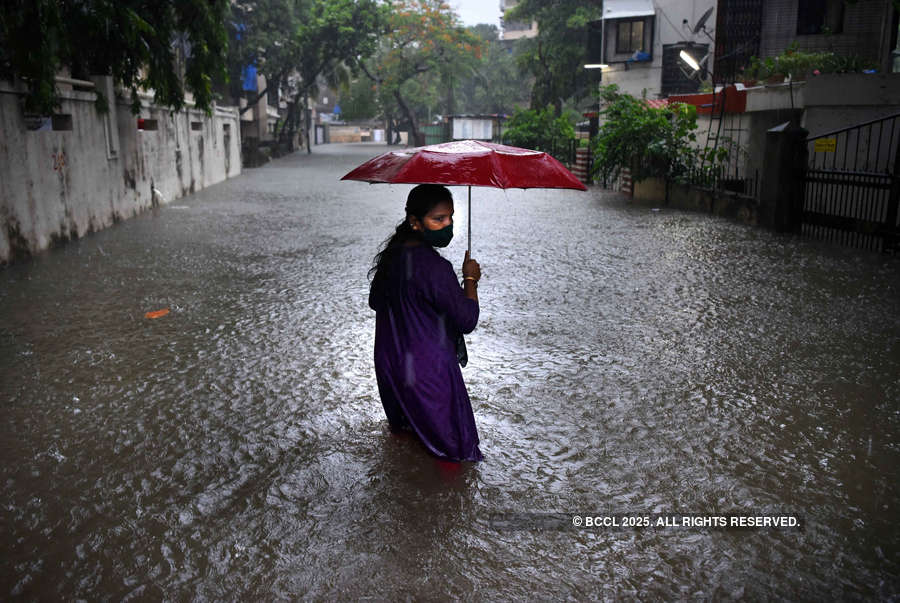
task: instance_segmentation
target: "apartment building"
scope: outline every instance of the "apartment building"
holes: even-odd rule
[[[533,21],[529,23],[507,21],[502,15],[501,17],[501,39],[506,40],[512,40],[524,38],[536,37],[538,32],[537,22]],[[518,0],[500,0],[500,9],[502,14],[518,5]]]

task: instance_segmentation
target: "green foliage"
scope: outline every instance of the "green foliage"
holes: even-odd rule
[[[342,111],[342,119],[350,121],[370,119],[376,117],[379,112],[376,86],[369,78],[361,77],[341,87],[340,103]]]
[[[338,83],[332,78],[341,64],[355,65],[358,60],[372,55],[376,49],[380,34],[383,30],[387,16],[387,7],[376,0],[305,0],[301,21],[298,25],[294,38],[298,53],[294,58],[295,67],[306,86],[313,86],[321,74],[332,84]]]
[[[411,113],[418,121],[437,114],[464,113],[511,113],[517,101],[527,101],[530,94],[530,78],[519,70],[516,60],[516,45],[501,43],[497,26],[485,24],[464,28],[446,2],[410,0],[392,3],[389,25],[376,55],[364,63],[365,70],[377,85],[378,103],[365,102],[367,115],[352,113],[357,118],[374,117],[382,112],[387,116],[403,115],[409,123]],[[362,100],[371,91],[359,82],[346,89],[342,107],[350,97]]]
[[[305,98],[317,94],[320,80],[335,88],[349,85],[351,74],[359,62],[373,53],[384,28],[389,7],[377,0],[245,0],[232,3],[233,46],[229,56],[229,70],[233,79],[238,79],[245,65],[256,64],[259,73],[266,77],[267,88],[281,89],[289,94],[287,119],[277,131],[282,141],[290,144],[304,114]],[[231,94],[240,95],[240,88],[234,87]],[[250,98],[247,106],[252,107],[257,99]],[[349,111],[359,108],[350,103]]]
[[[354,66],[357,60],[371,55],[377,44],[378,36],[384,25],[387,7],[374,0],[248,0],[232,4],[233,43],[229,53],[229,70],[232,80],[238,80],[245,65],[255,64],[259,72],[266,77],[269,86],[282,86],[291,75],[299,75],[299,83],[294,91],[302,96],[308,93],[314,94],[317,81],[320,75],[335,81],[345,74],[342,65]]]
[[[258,73],[265,76],[270,85],[279,86],[295,67],[296,59],[299,54],[297,33],[303,16],[303,6],[299,0],[247,0],[232,2],[228,21],[230,37],[228,52],[228,72],[232,87],[232,97],[242,96],[241,83],[243,69],[250,64],[256,66]]]
[[[802,80],[814,75],[830,73],[847,73],[860,72],[878,67],[874,62],[863,59],[857,55],[841,55],[831,51],[815,52],[808,52],[799,50],[796,42],[776,56],[763,58],[751,57],[749,65],[743,71],[743,81],[765,80],[770,78],[779,79],[790,75],[796,80]]]
[[[503,140],[505,144],[525,148],[549,151],[555,148],[561,148],[575,137],[574,122],[574,115],[568,114],[557,116],[553,107],[549,106],[542,109],[517,109],[512,117],[506,122],[503,134]]]
[[[48,114],[60,103],[54,79],[60,69],[67,66],[75,78],[85,78],[91,75],[111,75],[116,83],[132,91],[133,111],[139,107],[137,88],[153,88],[156,103],[178,110],[183,106],[185,89],[190,90],[198,107],[209,111],[212,99],[211,78],[224,73],[224,57],[227,41],[224,23],[228,0],[7,0],[0,14],[0,77],[9,80],[20,78],[27,84],[25,110]],[[100,107],[109,99],[100,99]]]
[[[529,101],[533,78],[519,68],[517,60],[521,45],[515,41],[511,44],[502,42],[499,38],[499,31],[495,25],[478,25],[469,30],[481,39],[482,55],[479,61],[474,64],[470,73],[459,75],[460,84],[456,87],[458,112],[482,114],[511,114],[516,104]]]
[[[630,167],[633,181],[639,181],[652,176],[657,176],[679,180],[686,176],[687,171],[698,162],[698,154],[690,144],[696,139],[697,119],[695,106],[673,102],[664,108],[652,108],[643,100],[619,92],[617,86],[611,85],[601,89],[601,99],[607,103],[602,113],[604,121],[593,143],[594,173],[606,180],[616,177],[622,167]]]
[[[419,116],[432,107],[442,95],[447,97],[448,106],[452,105],[452,86],[461,74],[471,73],[474,65],[481,57],[481,40],[462,26],[456,13],[442,0],[394,0],[390,5],[387,27],[377,52],[370,61],[361,62],[361,67],[378,86],[379,100],[384,111],[389,115],[402,114],[409,124],[413,140],[421,141],[418,125]]]
[[[523,0],[505,15],[505,20],[527,22],[538,21],[538,37],[522,41],[523,49],[519,57],[520,67],[533,75],[535,79],[531,97],[531,108],[537,108],[553,105],[559,114],[565,99],[591,89],[585,85],[588,76],[583,67],[585,62],[587,23],[600,18],[602,4],[601,0]]]

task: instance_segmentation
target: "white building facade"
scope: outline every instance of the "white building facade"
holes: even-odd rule
[[[645,90],[648,99],[662,98],[669,94],[695,92],[699,86],[699,76],[679,58],[680,50],[687,49],[700,63],[714,47],[715,11],[717,2],[713,0],[603,0],[603,21],[592,24],[591,35],[601,37],[600,44],[595,41],[592,46],[602,48],[602,57],[592,57],[591,62],[603,63],[602,84],[617,84],[622,91],[640,97]]]

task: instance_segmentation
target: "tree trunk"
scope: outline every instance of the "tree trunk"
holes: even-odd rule
[[[304,96],[305,101],[304,105],[304,111],[306,128],[306,132],[307,150],[308,154],[311,154],[311,144],[310,139],[312,123],[311,118],[311,111],[309,108],[309,98],[307,93]]]
[[[280,87],[280,83],[285,74],[280,73],[275,75],[270,79],[266,78],[266,86],[262,91],[258,93],[255,99],[251,102],[248,100],[247,106],[239,110],[239,115],[242,115],[256,105],[263,96],[267,94],[269,88],[272,87],[277,91]]]
[[[454,115],[454,99],[453,80],[452,75],[449,75],[447,79],[448,83],[447,96],[447,115]]]
[[[398,90],[394,90],[394,95],[401,109],[409,121],[411,130],[410,134],[413,139],[413,146],[420,146],[424,145],[424,135],[420,134],[415,116],[403,99]]]
[[[390,147],[393,143],[393,121],[392,116],[389,112],[386,116],[386,142]]]
[[[263,91],[258,93],[255,99],[251,103],[248,99],[248,104],[243,108],[239,109],[239,115],[242,115],[254,107],[263,97],[267,93],[268,89],[268,84],[263,90]]]
[[[293,101],[288,104],[288,112],[281,128],[278,134],[278,139],[288,152],[292,152],[294,150],[293,143],[293,137],[296,130],[295,125],[296,104]]]

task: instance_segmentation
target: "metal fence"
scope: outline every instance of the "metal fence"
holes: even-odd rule
[[[683,175],[687,184],[706,190],[732,193],[739,196],[758,199],[760,191],[760,177],[759,170],[754,170],[753,174],[743,173],[738,169],[730,166],[719,166],[721,167],[692,168],[687,170]]]
[[[889,251],[895,249],[900,238],[900,216],[897,211],[900,200],[900,113],[810,137],[806,139],[808,162],[803,176],[802,235],[847,246],[875,251]]]
[[[428,125],[421,127],[425,137],[425,144],[428,145],[437,144],[449,141],[448,132],[448,128],[446,124],[436,124],[434,125]]]
[[[577,139],[562,140],[540,141],[534,146],[534,150],[545,152],[552,156],[565,165],[570,168],[575,165],[576,156],[576,152],[579,142]]]

